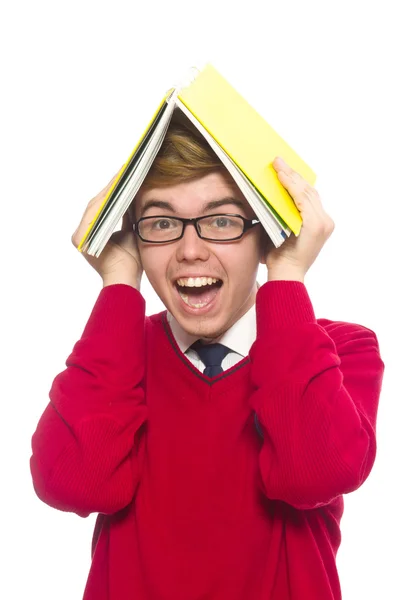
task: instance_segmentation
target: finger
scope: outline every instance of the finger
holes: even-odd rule
[[[302,216],[304,224],[309,225],[313,231],[328,237],[332,232],[335,226],[333,221],[330,216],[326,213],[322,205],[320,197],[316,189],[311,186],[303,179],[297,180],[281,171],[278,174],[280,180],[289,193]]]
[[[307,201],[311,204],[311,193],[309,189],[310,188],[309,184],[280,157],[278,157],[273,161],[273,165],[277,173],[278,178],[282,184],[290,194],[295,202],[296,204],[296,200],[304,200],[300,197],[303,193],[306,197]]]
[[[90,200],[83,215],[77,228],[72,236],[72,243],[77,247],[88,228],[92,223],[102,204],[111,187],[114,183],[119,174],[119,171],[105,187],[99,194]]]
[[[120,171],[118,171],[110,181],[100,193],[99,195],[100,195],[103,197],[109,190],[112,186],[119,175]]]
[[[318,193],[316,189],[312,187],[309,183],[290,167],[279,157],[274,162],[277,167],[277,173],[279,180],[286,184],[284,187],[287,187],[289,192],[292,186],[297,193],[301,192],[307,197],[308,201],[318,208],[321,207],[321,201]]]
[[[279,179],[290,195],[302,216],[304,223],[314,225],[327,236],[333,232],[335,225],[333,220],[324,209],[318,191],[289,166],[281,157],[277,157],[273,163]]]
[[[277,157],[273,163],[276,168],[277,174],[286,174],[297,186],[301,186],[302,190],[305,194],[310,202],[318,206],[319,204],[321,207],[321,200],[319,195],[316,189],[312,186],[286,163],[281,157]]]
[[[320,200],[316,198],[317,192],[304,180],[295,174],[288,174],[280,170],[277,174],[280,181],[283,186],[288,192],[300,213],[305,215],[306,220],[314,217],[318,218],[322,212],[322,208]]]
[[[104,197],[112,186],[117,178],[119,177],[121,172],[125,165],[123,165],[113,177],[109,182],[101,191],[91,202],[95,201],[98,197],[99,196]]]
[[[73,236],[75,238],[80,238],[84,235],[88,228],[92,223],[95,217],[99,211],[101,205],[106,194],[99,193],[99,195],[91,200],[87,207]]]
[[[272,165],[275,169],[277,172],[282,171],[288,174],[293,174],[294,172],[292,168],[280,157],[275,157],[277,158],[273,161]]]
[[[303,198],[304,194],[303,187],[301,183],[298,179],[293,173],[288,173],[282,170],[278,170],[277,175],[279,180],[283,186],[288,192],[294,201],[300,209],[304,203],[306,205],[309,200],[309,197]]]
[[[79,245],[80,241],[87,230],[91,225],[109,191],[116,181],[125,165],[123,165],[106,186],[93,198],[89,202],[78,226],[72,236],[72,242],[76,247]]]

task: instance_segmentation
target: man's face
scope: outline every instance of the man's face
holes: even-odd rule
[[[201,338],[216,339],[234,324],[255,302],[256,290],[256,279],[259,262],[263,262],[261,244],[263,240],[260,224],[248,230],[241,239],[233,242],[210,242],[199,238],[193,225],[187,224],[183,238],[169,243],[155,244],[145,243],[138,238],[138,246],[144,270],[151,284],[163,303],[185,331]],[[159,215],[189,218],[218,213],[238,214],[246,218],[255,218],[255,214],[237,187],[226,172],[219,171],[194,180],[163,188],[142,189],[136,197],[135,206],[136,218]],[[191,287],[196,278],[211,278],[211,281],[200,279],[201,287]]]

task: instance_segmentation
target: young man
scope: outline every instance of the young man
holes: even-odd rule
[[[161,150],[130,211],[134,227],[125,216],[122,231],[115,233],[99,258],[84,256],[102,277],[103,287],[82,335],[50,389],[50,402],[41,418],[32,441],[31,469],[36,494],[52,507],[84,516],[98,512],[92,547],[92,564],[83,600],[334,600],[342,598],[334,559],[340,543],[340,521],[343,511],[343,495],[360,487],[370,473],[376,454],[375,426],[383,369],[375,333],[359,325],[316,318],[303,279],[334,227],[315,190],[278,158],[273,164],[281,182],[290,193],[303,217],[302,233],[276,249],[270,246],[248,203],[206,144],[189,129],[172,124]],[[147,318],[139,287],[143,269],[168,311]],[[72,239],[77,246],[107,190],[91,201]],[[260,261],[267,264],[268,280],[258,291],[256,276]]]

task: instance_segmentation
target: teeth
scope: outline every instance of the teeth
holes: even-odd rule
[[[181,278],[177,280],[178,286],[183,287],[196,288],[208,285],[211,285],[219,281],[217,278],[209,277],[190,277],[188,278]],[[191,307],[197,308],[201,308],[207,305],[209,302],[199,303],[194,303],[190,302],[188,294],[184,294],[180,289],[178,291],[184,303]]]
[[[212,284],[217,282],[219,280],[218,279],[210,277],[200,277],[192,278],[194,277],[191,277],[187,278],[182,278],[177,280],[177,284],[182,287],[199,287],[207,285],[212,285]]]
[[[205,306],[209,303],[191,303],[190,304],[188,295],[184,294],[183,293],[179,291],[179,293],[183,301],[189,306],[196,308],[200,308]]]

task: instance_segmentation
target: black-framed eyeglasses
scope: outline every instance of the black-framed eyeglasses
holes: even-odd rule
[[[193,224],[199,237],[204,240],[218,242],[234,241],[239,239],[251,228],[260,223],[259,219],[247,219],[237,214],[221,214],[215,214],[207,215],[195,218],[183,218],[166,215],[158,215],[147,217],[143,217],[133,224],[133,229],[138,235],[142,241],[150,243],[165,243],[179,240],[183,237],[185,230],[187,224]]]

